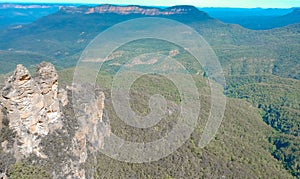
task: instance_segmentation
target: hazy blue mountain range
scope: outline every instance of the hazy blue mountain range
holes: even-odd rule
[[[11,26],[15,26],[15,28],[17,28],[19,24],[20,25],[32,22],[37,19],[43,16],[45,16],[58,11],[59,7],[58,5],[53,5],[41,4],[43,5],[35,4],[10,4],[4,3],[6,4],[0,4],[0,29],[6,27]]]
[[[103,5],[99,6],[66,6],[52,12],[47,11],[48,15],[43,15],[16,28],[5,28],[0,31],[0,74],[10,73],[19,62],[30,69],[34,65],[43,61],[54,63],[57,69],[61,70],[63,81],[70,81],[73,69],[82,51],[96,35],[115,24],[127,20],[140,17],[161,17],[173,19],[189,25],[199,32],[212,47],[220,61],[223,68],[227,82],[225,92],[228,97],[242,99],[241,111],[246,111],[250,108],[255,107],[255,117],[245,117],[243,113],[233,112],[239,110],[233,107],[226,115],[235,122],[231,129],[234,134],[233,141],[237,139],[243,141],[244,134],[251,136],[250,142],[254,140],[255,134],[248,132],[257,130],[261,132],[268,131],[262,141],[266,142],[261,146],[251,145],[251,151],[262,150],[268,150],[268,154],[259,154],[260,160],[256,159],[254,161],[246,157],[226,156],[225,162],[211,168],[218,171],[237,171],[230,165],[240,159],[255,168],[243,168],[244,174],[250,173],[254,176],[265,176],[258,172],[259,165],[265,161],[264,155],[274,158],[267,158],[267,163],[273,166],[277,166],[276,162],[280,162],[287,172],[295,177],[299,177],[300,147],[299,139],[300,127],[300,103],[299,98],[300,90],[300,30],[299,9],[222,9],[206,8],[201,11],[197,8],[190,6],[176,6],[163,9],[155,7]],[[134,49],[151,49],[160,50],[164,49],[171,50],[173,46],[154,44],[147,46],[140,42],[134,45]],[[193,167],[198,168],[198,149],[192,148]],[[179,50],[178,58],[184,62],[190,60]],[[106,65],[111,68],[107,71],[110,80],[110,72],[116,70],[118,66]],[[231,145],[229,151],[234,151],[236,146],[240,151],[239,143]],[[252,131],[240,123],[246,123],[256,128]],[[195,68],[192,63],[187,62],[188,68]],[[18,22],[19,16],[15,16],[11,21]],[[138,170],[133,166],[125,166],[133,170]],[[207,159],[216,162],[218,157]],[[265,123],[255,122],[257,118]],[[250,30],[252,29],[269,29],[267,30]],[[183,148],[184,152],[191,149]],[[240,130],[234,131],[237,126]],[[162,164],[169,165],[168,161]],[[241,142],[243,146],[249,145]],[[101,167],[107,169],[106,165]]]
[[[0,37],[2,40],[0,43],[0,49],[7,51],[1,54],[18,52],[18,56],[22,53],[46,56],[45,58],[50,59],[60,67],[72,66],[82,50],[97,34],[115,24],[122,21],[140,17],[162,17],[174,19],[194,27],[215,49],[217,53],[229,48],[231,53],[221,53],[219,58],[223,64],[230,64],[230,57],[238,56],[241,58],[245,57],[245,51],[253,57],[260,57],[274,59],[274,66],[269,70],[273,74],[278,74],[283,77],[289,77],[299,79],[298,62],[297,60],[299,40],[298,36],[299,24],[292,25],[279,29],[275,29],[267,31],[255,31],[249,30],[237,25],[224,24],[224,23],[211,17],[206,13],[191,6],[181,6],[171,7],[163,10],[158,8],[146,8],[149,14],[144,14],[141,12],[146,11],[144,7],[135,8],[135,6],[122,7],[113,10],[113,13],[107,10],[112,6],[104,5],[105,6],[91,7],[86,6],[76,7],[67,7],[61,8],[58,12],[41,18],[32,23],[23,26],[19,28],[11,29],[12,28],[5,29],[0,32]],[[283,55],[287,55],[281,51],[286,51],[290,52],[289,61],[284,61]],[[178,13],[168,14],[168,12],[173,12],[174,8],[179,10]],[[281,69],[284,65],[289,71]],[[7,73],[11,68],[6,68]],[[134,12],[130,12],[132,8]]]
[[[290,24],[299,23],[300,21],[300,15],[299,8],[283,9],[266,9],[256,8],[252,9],[230,8],[199,8],[209,14],[213,17],[218,19],[226,23],[238,24],[246,28],[257,30],[261,30],[270,29],[278,27],[282,27]]]
[[[272,9],[252,8],[248,9],[242,8],[198,8],[202,11],[208,13],[211,17],[216,18],[226,23],[238,24],[246,28],[258,30],[268,29],[285,26],[291,24],[295,23],[300,22],[299,12],[299,8],[283,9]],[[18,28],[18,25],[29,23],[34,21],[41,17],[57,12],[61,6],[70,7],[77,7],[82,5],[80,4],[28,4],[24,3],[20,4],[6,3],[0,3],[0,29],[5,27],[12,26],[12,28]],[[167,7],[156,7],[163,9]],[[89,5],[92,6],[97,6],[95,5]]]

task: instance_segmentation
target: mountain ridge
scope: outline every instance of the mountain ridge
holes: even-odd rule
[[[185,5],[181,5],[173,6],[165,8],[150,7],[146,6],[132,5],[123,6],[107,4],[102,4],[104,5],[94,6],[95,7],[90,6],[86,6],[72,7],[68,6],[64,7],[64,6],[60,7],[60,12],[70,13],[72,14],[76,13],[87,14],[99,14],[112,13],[124,15],[133,14],[137,14],[150,16],[167,15],[186,15],[191,13],[195,14],[200,13],[209,17],[205,12],[201,11],[195,7],[193,6]]]
[[[253,119],[242,112],[234,121],[245,120],[239,124],[236,124],[233,130],[241,126],[241,131],[231,140],[222,139],[221,142],[227,143],[234,153],[219,161],[215,159],[220,157],[210,159],[216,163],[223,163],[219,170],[223,172],[226,167],[224,162],[234,162],[242,158],[248,166],[244,165],[241,169],[257,171],[254,166],[262,160],[256,157],[262,154],[267,155],[275,161],[276,159],[282,162],[285,168],[295,176],[300,175],[296,167],[299,160],[298,137],[291,135],[298,132],[299,106],[296,100],[298,96],[297,84],[291,83],[289,78],[300,79],[299,68],[299,52],[300,37],[299,24],[266,31],[254,31],[235,25],[222,23],[216,19],[210,18],[200,11],[196,11],[192,8],[188,11],[189,7],[182,7],[183,11],[178,11],[186,14],[174,13],[181,7],[165,10],[145,7],[141,12],[139,6],[132,6],[133,10],[121,8],[109,11],[108,7],[103,7],[97,12],[84,14],[89,11],[90,6],[82,6],[66,12],[62,11],[41,18],[32,23],[13,29],[8,29],[0,33],[0,50],[0,64],[7,69],[13,66],[8,63],[23,63],[26,68],[49,56],[47,61],[55,63],[55,66],[63,66],[61,69],[75,65],[82,51],[90,41],[98,34],[117,23],[135,18],[152,17],[151,13],[162,12],[173,12],[169,15],[157,13],[154,17],[164,17],[182,22],[192,27],[203,36],[215,51],[225,72],[228,88],[227,92],[230,97],[241,98],[251,103],[245,103],[243,108],[246,112],[250,105],[257,109],[264,114],[259,115],[257,110],[255,118],[259,125],[249,128],[249,132],[260,127],[270,125],[280,134],[274,138],[269,133],[261,137],[267,143],[261,144],[265,150],[272,148],[269,154],[257,152],[256,144],[257,134],[251,134],[251,139],[248,143],[254,142],[252,148],[255,156],[240,157],[244,155],[236,155],[235,150],[241,150],[241,153],[247,152],[241,144],[230,145],[237,138],[245,139],[242,134],[245,126],[240,124],[246,124]],[[143,43],[137,43],[133,48],[136,53],[140,49],[166,50],[166,55],[174,50],[172,46],[166,49],[166,45],[151,43],[147,46]],[[229,111],[236,111],[228,116],[228,120],[242,110],[228,107]],[[179,50],[178,58],[187,63],[189,59]],[[268,171],[271,177],[275,175],[277,167],[268,166],[274,171]],[[282,131],[287,131],[285,135],[290,135],[291,139],[280,136]],[[103,166],[105,171],[111,170],[111,166]],[[117,69],[118,65],[112,66],[107,66],[111,69]],[[137,103],[142,98],[138,92]],[[262,128],[256,132],[263,132],[267,128]],[[291,147],[280,144],[291,143]],[[192,62],[186,67],[194,67]],[[192,146],[188,146],[193,150],[198,151]],[[237,170],[234,175],[240,176]],[[256,173],[256,177],[263,177]],[[177,175],[178,179],[184,177]],[[159,85],[164,85],[163,80]],[[106,81],[100,85],[103,87]],[[169,162],[172,167],[173,162]],[[188,171],[192,171],[188,166]],[[264,124],[261,118],[266,122]]]

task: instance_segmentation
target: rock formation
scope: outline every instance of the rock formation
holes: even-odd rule
[[[110,126],[108,122],[103,120],[104,101],[105,99],[104,93],[100,91],[96,91],[95,95],[95,88],[91,85],[85,84],[84,87],[80,84],[75,84],[75,86],[69,88],[73,93],[73,99],[77,102],[73,101],[74,109],[78,109],[76,113],[78,120],[79,125],[80,129],[76,132],[74,141],[78,143],[80,147],[77,149],[82,152],[77,153],[80,159],[81,163],[85,162],[87,156],[85,151],[87,151],[86,144],[88,142],[92,145],[91,148],[92,152],[95,152],[102,148],[104,144],[104,137],[110,136]]]
[[[61,7],[60,10],[62,12],[74,14],[96,14],[111,13],[123,15],[133,14],[137,14],[149,16],[168,15],[178,15],[194,13],[199,13],[200,11],[196,8],[192,6],[176,6],[164,9],[156,8],[145,7],[133,5],[125,6],[121,6],[105,4],[100,6],[92,7],[83,6],[79,7]]]
[[[3,123],[2,125],[3,120],[2,107],[0,104],[0,132],[2,128],[2,127]]]
[[[19,151],[22,156],[29,156],[29,154],[34,153],[38,156],[45,158],[47,157],[40,150],[39,144],[40,142],[40,137],[47,135],[49,132],[61,127],[61,120],[60,122],[61,113],[59,108],[58,89],[58,75],[53,65],[49,63],[43,63],[39,64],[36,76],[35,78],[32,77],[27,69],[22,65],[18,65],[12,76],[10,76],[2,91],[2,95],[1,102],[7,110],[7,116],[9,120],[9,125],[17,134],[18,140],[21,144],[15,154],[20,160]]]
[[[58,84],[58,75],[53,65],[49,63],[43,62],[37,66],[37,70],[35,75],[31,76],[28,70],[23,65],[18,65],[13,73],[8,79],[4,87],[1,92],[0,101],[0,111],[2,111],[1,106],[7,111],[5,116],[9,122],[9,128],[15,132],[16,137],[13,145],[9,145],[7,140],[2,143],[2,150],[7,153],[11,153],[17,161],[21,161],[26,158],[31,158],[33,153],[38,159],[38,163],[43,164],[49,162],[57,166],[52,172],[55,178],[89,178],[93,175],[87,173],[82,167],[87,161],[90,154],[94,154],[102,148],[104,144],[104,138],[110,135],[110,126],[108,120],[103,118],[104,102],[105,98],[104,93],[100,91],[96,91],[96,95],[89,101],[86,95],[95,94],[94,88],[90,85],[82,85],[78,84],[71,87],[67,87],[67,90],[59,89]],[[55,137],[66,140],[56,143],[48,143],[56,140]],[[2,127],[2,121],[4,114],[0,113],[0,131]],[[76,116],[64,116],[72,113],[76,113]],[[63,150],[66,146],[70,150]],[[73,99],[70,94],[77,97]],[[69,114],[63,114],[65,110]],[[56,151],[48,151],[54,149]]]

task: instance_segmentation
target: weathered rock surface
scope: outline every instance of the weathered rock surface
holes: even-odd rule
[[[3,179],[7,179],[7,177],[5,173],[0,173],[0,178]]]
[[[73,100],[73,104],[76,111],[76,115],[78,119],[79,129],[76,133],[74,139],[75,144],[76,142],[77,150],[73,152],[80,158],[80,162],[84,163],[87,157],[87,149],[86,145],[88,141],[92,146],[89,148],[91,152],[95,152],[102,148],[104,144],[104,138],[110,135],[111,132],[109,122],[103,120],[102,115],[103,117],[104,103],[105,97],[103,92],[99,91],[95,91],[94,86],[86,84],[84,85],[77,84],[70,88],[73,93]]]
[[[18,65],[12,76],[9,77],[2,91],[2,94],[0,100],[3,105],[7,110],[7,116],[9,120],[9,127],[15,131],[17,135],[20,144],[16,153],[20,152],[21,156],[29,156],[29,154],[34,153],[38,156],[43,158],[47,158],[40,150],[39,144],[40,142],[40,137],[45,136],[51,131],[61,128],[61,122],[60,120],[61,114],[59,106],[58,91],[58,76],[53,64],[42,62],[37,68],[36,78],[32,77],[27,69],[23,65]]]
[[[61,6],[60,11],[67,13],[76,14],[96,14],[111,13],[124,15],[133,14],[138,14],[150,16],[154,16],[163,15],[163,16],[168,15],[178,15],[194,13],[200,13],[200,11],[196,8],[192,6],[176,6],[164,9],[156,8],[145,7],[132,5],[126,6],[121,6],[105,4],[100,6],[92,7],[83,6],[79,7],[62,7]],[[201,12],[203,15],[207,15],[205,13]]]
[[[2,122],[3,124],[3,119],[2,106],[0,104],[0,132],[1,130],[3,125]]]
[[[91,178],[93,172],[85,170],[82,166],[89,161],[89,155],[94,154],[102,148],[104,144],[104,138],[110,135],[111,130],[108,119],[103,119],[103,114],[105,97],[103,92],[98,90],[93,98],[88,98],[92,94],[95,94],[95,89],[92,85],[84,85],[78,84],[66,89],[59,89],[58,84],[58,75],[53,65],[49,63],[43,62],[37,66],[37,70],[35,75],[31,76],[28,70],[23,65],[18,65],[13,73],[8,79],[0,94],[0,110],[5,109],[5,114],[0,112],[0,131],[2,127],[2,119],[8,119],[9,123],[6,127],[14,131],[16,136],[13,141],[3,141],[0,146],[5,153],[13,155],[17,161],[21,161],[29,159],[40,165],[45,165],[53,167],[52,173],[54,178]]]

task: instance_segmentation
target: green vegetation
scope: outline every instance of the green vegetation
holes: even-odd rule
[[[275,151],[279,152],[281,150],[281,155],[285,155],[286,148],[277,148],[273,141],[271,136],[279,133],[274,131],[263,123],[261,117],[263,110],[254,110],[257,105],[252,105],[239,100],[228,99],[228,105],[226,109],[226,116],[222,126],[218,134],[213,142],[203,150],[196,146],[204,126],[199,126],[192,135],[191,139],[175,153],[157,162],[153,162],[146,164],[128,164],[113,160],[103,155],[99,155],[98,164],[97,175],[100,176],[106,175],[112,177],[120,176],[125,177],[153,177],[170,176],[176,178],[184,177],[180,173],[193,177],[201,176],[204,177],[221,177],[225,172],[224,176],[229,177],[253,176],[265,178],[274,176],[275,171],[270,171],[270,169],[280,170],[281,166],[277,164],[276,159],[281,161],[285,160],[275,156]],[[105,64],[97,81],[100,87],[104,89],[107,99],[106,109],[112,125],[113,132],[127,140],[140,141],[151,141],[162,137],[174,124],[174,120],[179,116],[175,113],[171,119],[166,119],[153,129],[143,130],[138,130],[132,127],[128,126],[118,118],[113,109],[110,99],[110,89],[113,76],[129,57],[125,56],[125,60],[121,57],[117,57]],[[149,114],[148,101],[151,95],[158,93],[164,96],[175,103],[168,102],[168,108],[176,111],[176,101],[180,98],[177,93],[167,79],[156,75],[148,75],[140,78],[132,85],[131,92],[131,106],[134,111],[141,115]],[[237,87],[247,84],[260,82],[263,83],[272,83],[294,86],[295,90],[289,99],[296,95],[298,91],[295,85],[296,80],[281,78],[273,75],[261,75],[245,76],[227,76],[228,89],[226,90],[228,96],[250,99],[254,100],[249,102],[259,101],[252,96],[245,97],[239,96],[234,96],[235,92],[239,94],[243,92]],[[205,80],[201,75],[193,75],[201,94],[203,95],[201,106],[203,110],[199,119],[199,125],[206,122],[200,119],[207,119],[209,112],[209,97],[205,98],[205,94],[209,94],[209,89],[206,85]],[[154,45],[152,41],[148,47],[143,43],[136,41],[134,45],[139,44],[139,53],[131,53],[132,56],[137,56],[141,53],[149,52],[154,48],[160,49],[158,45]],[[274,97],[272,101],[268,98],[261,97],[261,100],[266,104],[278,102]],[[284,165],[294,176],[298,175],[292,171],[296,166],[286,160],[286,163],[292,164],[291,169],[286,165]],[[186,54],[184,59],[186,64],[190,64],[194,61]],[[118,50],[126,54],[131,48],[125,46]],[[165,50],[160,52],[164,54],[174,47],[163,45]],[[66,76],[73,72],[69,69],[62,71],[61,75]],[[297,159],[297,154],[292,150],[297,150],[297,146],[288,151]],[[245,74],[249,73],[249,64],[241,67],[245,70]],[[262,166],[266,167],[266,163],[270,164],[264,172],[259,172]],[[174,163],[174,159],[182,162],[183,164],[170,165],[170,163]],[[184,65],[192,70],[189,72],[195,72],[192,65]],[[298,104],[297,101],[291,102],[286,100],[286,104]],[[173,57],[180,61],[183,54]],[[199,164],[207,160],[207,163],[205,167]],[[280,178],[290,178],[291,176],[277,176]],[[256,92],[249,93],[245,90],[244,94],[256,94]],[[269,156],[272,161],[265,162]],[[261,93],[266,93],[268,90],[262,92],[260,88]],[[259,165],[260,161],[265,165]],[[233,168],[238,168],[239,172]],[[253,74],[258,71],[252,71]],[[175,170],[180,172],[171,172]],[[69,76],[67,79],[72,80]],[[187,154],[186,158],[182,157]],[[263,62],[267,64],[267,60]],[[114,64],[117,68],[113,68]],[[192,151],[192,155],[188,154]],[[298,161],[293,160],[294,163]]]
[[[241,100],[228,99],[228,104],[223,123],[216,137],[208,146],[203,149],[197,147],[205,123],[209,113],[210,107],[209,88],[206,84],[206,80],[200,75],[193,75],[201,96],[201,115],[199,119],[199,125],[193,133],[190,139],[177,151],[171,155],[156,162],[141,164],[133,164],[116,161],[102,154],[97,155],[96,177],[101,178],[105,177],[112,178],[126,178],[130,177],[145,178],[179,178],[188,176],[196,178],[201,177],[209,178],[214,177],[249,177],[251,176],[256,177],[269,178],[275,175],[281,178],[292,178],[283,168],[268,152],[268,148],[272,147],[266,139],[268,134],[272,133],[272,129],[265,125],[260,118],[258,112],[255,108],[251,108],[249,104]],[[109,87],[113,78],[111,74],[105,73],[99,74],[98,81],[99,86],[103,86],[107,97],[106,108],[114,133],[119,136],[128,140],[139,141],[151,141],[162,137],[171,129],[178,116],[178,108],[175,102],[171,102],[178,100],[178,94],[168,79],[155,75],[143,76],[134,83],[132,87],[131,94],[133,104],[132,109],[141,114],[148,114],[147,105],[149,97],[154,94],[159,93],[167,98],[169,109],[175,111],[173,115],[165,119],[156,126],[147,130],[138,130],[127,125],[119,119],[114,112],[110,99]],[[12,178],[17,178],[21,176],[27,178],[49,178],[49,171],[51,171],[51,165],[42,162],[39,166],[29,164],[34,160],[28,159],[26,163],[18,163],[11,166],[6,174]],[[72,69],[67,69],[60,72],[62,85],[71,83]],[[45,148],[55,146],[60,146],[62,140],[56,136],[52,136],[46,144]],[[63,109],[71,126],[73,116],[71,109]],[[59,158],[50,157],[53,162]]]
[[[300,174],[300,166],[299,168],[300,159],[299,154],[300,156],[299,143],[299,136],[297,137],[289,135],[277,133],[273,136],[269,137],[269,142],[273,144],[276,146],[271,149],[272,154],[275,158],[283,163],[285,168],[286,168],[295,176],[299,176]]]
[[[53,177],[47,172],[47,170],[40,168],[42,167],[27,165],[29,164],[19,163],[14,163],[16,164],[12,165],[8,171],[7,176],[12,179],[21,179],[19,178],[28,179],[48,179]]]
[[[272,157],[269,151],[273,146],[269,143],[267,139],[274,131],[261,120],[258,110],[243,100],[227,98],[227,107],[225,113],[225,117],[219,130],[213,141],[203,149],[199,148],[198,145],[202,132],[210,111],[210,91],[206,79],[199,75],[193,75],[197,86],[201,95],[201,114],[198,120],[198,125],[188,141],[175,152],[169,156],[158,161],[141,164],[134,164],[117,161],[99,153],[97,157],[97,162],[95,178],[127,178],[131,177],[142,178],[183,178],[187,176],[194,178],[219,178],[223,177],[230,178],[250,177],[271,178],[275,176],[279,178],[293,178],[277,160]],[[113,132],[117,135],[127,140],[140,142],[157,140],[170,131],[178,118],[179,107],[175,100],[178,100],[178,92],[173,88],[173,84],[167,79],[158,75],[145,75],[138,79],[133,85],[131,89],[131,97],[133,110],[142,115],[148,114],[148,100],[150,96],[157,93],[161,94],[166,97],[169,110],[173,111],[172,115],[165,118],[157,125],[148,129],[137,129],[127,125],[119,119],[113,109],[110,96],[110,85],[113,79],[113,75],[106,73],[100,73],[98,77],[97,84],[104,87],[104,91],[106,95],[106,113],[110,120]],[[31,164],[36,161],[35,157],[27,159],[25,163],[12,165],[9,169],[7,174],[11,177],[16,178],[20,176],[34,178],[45,178],[49,177],[49,173],[53,168],[59,166],[57,162],[68,156],[60,156],[59,148],[66,146],[61,146],[63,140],[67,143],[67,139],[60,137],[56,134],[43,141],[44,149],[47,151],[54,147],[58,150],[56,156],[51,155],[50,164],[46,162],[42,162],[37,166]],[[65,126],[71,130],[76,123],[72,109],[67,107],[63,109],[66,116]],[[67,69],[59,72],[59,77],[67,77],[60,79],[63,84],[70,84],[73,69]],[[160,93],[159,89],[163,89]]]
[[[114,177],[183,178],[187,176],[194,178],[220,178],[224,176],[231,178],[251,177],[264,178],[291,178],[300,176],[299,159],[300,100],[299,102],[300,86],[299,82],[300,76],[299,56],[300,52],[300,23],[281,28],[265,31],[256,31],[248,30],[236,25],[223,24],[213,19],[204,19],[198,20],[181,17],[172,17],[193,27],[206,39],[215,51],[223,67],[226,77],[227,85],[225,93],[228,97],[241,99],[229,99],[224,122],[213,142],[203,149],[196,148],[203,127],[199,126],[188,141],[175,153],[157,162],[152,162],[148,164],[131,164],[115,161],[101,154],[98,155],[97,177]],[[48,61],[54,63],[60,70],[60,86],[72,83],[74,68],[66,68],[75,66],[82,51],[89,42],[99,33],[116,23],[136,17],[143,17],[139,15],[120,16],[115,14],[95,15],[97,14],[84,15],[59,12],[41,19],[18,30],[8,30],[0,33],[0,66],[6,66],[0,69],[0,73],[7,73],[14,69],[15,64],[21,63],[28,67],[42,61]],[[132,99],[131,104],[133,110],[143,115],[149,113],[148,101],[151,95],[162,91],[162,95],[168,99],[168,107],[174,111],[174,115],[166,119],[155,128],[144,131],[137,130],[125,124],[115,115],[110,99],[110,92],[113,76],[128,60],[145,53],[150,53],[154,52],[161,55],[168,55],[171,50],[178,50],[179,54],[174,57],[192,74],[203,97],[209,94],[209,89],[206,85],[205,73],[201,69],[200,65],[183,49],[175,45],[161,41],[156,42],[151,40],[146,43],[142,41],[136,41],[127,46],[119,48],[115,52],[122,52],[122,56],[115,55],[112,60],[105,63],[98,77],[97,82],[104,91],[107,97],[106,107],[108,115],[112,122],[113,132],[127,139],[139,141],[148,140],[154,140],[162,136],[171,128],[178,113],[177,105],[180,98],[172,83],[161,76],[153,75],[143,76],[134,83],[130,94]],[[199,123],[203,124],[209,113],[209,100],[204,98],[202,102],[203,111],[199,119]],[[72,119],[72,113],[69,108],[64,111],[70,115],[68,119]],[[133,64],[139,67],[143,69],[143,65]]]
[[[299,99],[300,89],[300,82],[297,80],[282,78],[271,75],[252,75],[248,76],[236,76],[228,77],[227,81],[229,85],[227,91],[227,95],[231,97],[243,98],[250,102],[261,110],[262,119],[269,125],[278,131],[272,135],[269,136],[269,142],[275,146],[271,150],[272,155],[277,159],[281,161],[284,165],[294,176],[298,176],[300,171],[299,165],[300,157],[299,153],[300,151],[299,145],[300,145],[300,103]]]
[[[210,92],[206,79],[199,75],[193,75],[197,86],[201,95],[201,115],[198,120],[198,125],[188,141],[175,152],[169,156],[158,161],[141,164],[134,164],[118,161],[99,153],[97,157],[96,178],[128,178],[132,177],[141,178],[184,178],[188,176],[192,178],[220,178],[224,176],[228,178],[252,177],[269,178],[276,176],[279,178],[293,178],[273,156],[268,151],[274,146],[268,142],[268,138],[274,131],[262,121],[258,110],[243,100],[227,98],[227,106],[224,119],[218,133],[213,141],[203,149],[198,147],[199,141],[210,111]],[[172,115],[165,118],[159,123],[152,128],[144,129],[139,129],[129,126],[121,120],[114,111],[111,100],[110,93],[110,85],[113,79],[113,75],[106,73],[101,73],[98,77],[97,84],[102,87],[103,85],[106,98],[106,113],[110,120],[113,133],[120,137],[130,141],[141,142],[147,142],[156,140],[162,137],[171,130],[178,118],[179,107],[175,100],[178,100],[178,93],[168,79],[158,75],[147,75],[143,76],[134,82],[130,90],[132,109],[140,115],[146,115],[149,113],[148,102],[150,96],[154,94],[158,93],[166,97],[169,110],[173,111]],[[60,71],[60,76],[67,76],[72,73],[72,69]],[[64,81],[65,85],[70,82]]]

